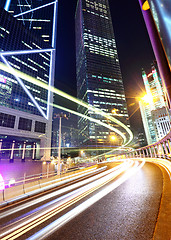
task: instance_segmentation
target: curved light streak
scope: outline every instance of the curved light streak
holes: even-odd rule
[[[124,144],[123,146],[125,146],[129,144],[133,139],[133,134],[131,130],[125,125],[121,122],[120,121],[99,109],[94,107],[89,104],[82,101],[60,90],[53,87],[51,87],[50,90],[54,93],[69,100],[82,106],[88,109],[93,111],[93,112],[102,116],[117,124],[127,131],[128,135],[129,133],[129,138],[128,142],[126,142],[126,138],[124,134],[124,138],[123,137],[123,132],[121,136],[124,139]],[[49,90],[49,86],[45,83],[41,82],[41,81],[26,74],[21,72],[21,71],[15,69],[15,74],[19,77],[29,82],[31,82],[38,86],[43,88]],[[4,64],[0,62],[0,69],[2,69],[4,71],[9,72],[9,67]],[[97,120],[98,125],[100,121],[96,119],[93,120]],[[69,110],[68,108],[67,112]],[[107,123],[106,126],[108,126]],[[111,130],[115,131],[112,129],[111,129]],[[120,132],[119,129],[118,131]],[[120,135],[119,132],[118,134]],[[104,122],[103,124],[105,124]],[[111,125],[110,127],[112,127]]]
[[[59,105],[53,104],[53,107],[69,112],[83,118],[89,119],[88,120],[99,124],[100,125],[105,127],[115,132],[121,136],[124,140],[124,142],[126,142],[126,138],[124,134],[120,131],[112,126],[102,122],[100,120],[96,119],[93,118],[83,114],[77,112],[67,108],[63,107]]]
[[[108,194],[119,186],[128,179],[140,169],[143,167],[144,163],[144,162],[139,165],[137,162],[131,169],[128,169],[126,173],[125,173],[118,179],[113,183],[106,187],[102,190],[82,203],[62,216],[41,230],[30,237],[29,236],[28,240],[41,240],[46,238],[50,235],[54,233],[56,231],[61,227],[84,211],[91,206]]]
[[[57,214],[66,208],[70,206],[91,193],[96,190],[113,180],[122,173],[134,166],[137,164],[130,160],[125,162],[124,162],[120,165],[108,170],[103,177],[92,182],[78,189],[74,190],[74,191],[63,196],[58,199],[57,199],[53,201],[61,200],[50,208],[50,209],[45,208],[45,210],[43,211],[38,212],[34,215],[31,214],[30,218],[26,218],[25,220],[21,222],[17,222],[17,225],[14,224],[14,226],[10,225],[10,228],[4,229],[4,230],[0,235],[1,240],[13,239],[13,240],[20,236],[39,225]],[[105,173],[100,173],[103,174]]]

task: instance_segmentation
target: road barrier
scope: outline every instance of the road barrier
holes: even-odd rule
[[[55,184],[60,183],[60,181],[66,179],[66,180],[69,179],[75,175],[79,176],[81,173],[87,170],[87,171],[98,167],[98,165],[94,165],[92,166],[72,172],[61,174],[60,176],[52,174],[45,178],[46,177],[41,175],[37,176],[31,176],[31,178],[28,178],[21,181],[15,182],[15,185],[13,186],[8,187],[0,191],[0,204],[5,206],[10,199],[10,202],[14,202],[21,196],[22,198],[27,197],[34,194],[36,190],[37,191],[40,190],[44,191],[49,189],[55,187]]]

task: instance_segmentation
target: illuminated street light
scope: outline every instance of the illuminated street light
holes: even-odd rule
[[[109,138],[113,141],[117,140],[115,139],[117,138],[113,135]]]
[[[152,94],[146,94],[142,99],[142,101],[148,104],[154,103],[153,102],[153,98]]]
[[[118,111],[118,109],[114,109],[116,108],[112,109],[111,113],[112,111],[112,114],[116,115]]]

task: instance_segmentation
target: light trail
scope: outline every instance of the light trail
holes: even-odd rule
[[[46,200],[50,199],[59,195],[68,192],[66,191],[70,191],[76,188],[85,185],[83,184],[87,184],[105,175],[106,173],[107,172],[100,174],[98,174],[98,175],[85,180],[83,180],[77,183],[67,187],[65,187],[61,189],[47,195],[31,201],[28,203],[22,204],[19,206],[9,210],[5,212],[0,214],[0,219],[2,219],[27,208],[34,205],[42,202]],[[80,178],[90,175],[88,174],[96,173],[98,172],[106,169],[106,167],[101,167],[103,168],[96,169],[91,171],[91,169],[86,171],[89,173],[85,173],[78,176],[80,177],[75,177],[69,178],[69,181],[74,181],[75,180],[79,178]],[[64,179],[68,177],[67,175],[65,178],[59,179],[60,183],[60,185],[67,183],[68,181],[64,180]],[[74,174],[77,175],[79,174]],[[62,180],[64,181],[61,181]]]
[[[72,195],[71,193],[67,194],[61,198],[59,202],[55,202],[55,204],[48,208],[43,211],[37,212],[34,215],[20,223],[18,222],[13,226],[11,225],[7,230],[2,232],[0,236],[1,240],[11,239],[15,239],[20,236],[39,225],[54,216],[58,213],[71,205],[75,203],[79,200],[96,190],[113,180],[122,173],[129,169],[134,165],[137,165],[132,161],[128,161],[112,169],[108,170],[108,174],[97,180],[72,192]]]
[[[165,159],[161,159],[151,158],[147,158],[143,159],[142,157],[142,160],[145,160],[147,162],[151,162],[158,165],[162,166],[166,171],[167,172],[170,179],[171,181],[171,162]]]
[[[108,194],[112,191],[119,186],[134,174],[140,169],[143,167],[144,163],[145,162],[141,163],[138,167],[138,162],[137,162],[134,167],[126,172],[126,173],[113,183],[92,197],[85,201],[81,204],[73,209],[44,228],[37,233],[31,236],[28,240],[39,240],[47,238],[50,235],[56,231],[61,227],[71,220],[84,211],[98,201]]]
[[[127,132],[129,135],[129,140],[126,142],[124,141],[125,146],[129,144],[133,139],[133,134],[131,130],[125,125],[121,122],[115,118],[106,113],[99,109],[92,106],[87,103],[83,102],[83,101],[76,98],[60,90],[53,87],[51,87],[50,90],[52,92],[71,101],[80,105],[88,109],[93,111],[95,113],[100,115],[117,124],[127,131]],[[15,69],[11,70],[8,66],[0,62],[0,69],[1,69],[6,72],[10,73],[11,71],[12,75],[15,70],[15,75],[19,78],[21,78],[29,82],[31,82],[38,86],[43,88],[47,90],[49,90],[49,88],[48,84],[41,82],[41,81],[26,74],[21,72],[21,71]],[[100,123],[99,121],[98,124]]]
[[[79,113],[70,109],[68,109],[59,105],[53,104],[52,106],[59,109],[69,112],[80,117],[88,119],[88,120],[99,124],[100,125],[105,127],[115,132],[121,136],[123,138],[124,142],[126,142],[126,138],[124,134],[120,131],[112,126],[108,124],[104,123],[97,119],[95,119],[86,115]]]

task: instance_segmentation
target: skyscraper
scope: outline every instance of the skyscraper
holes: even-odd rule
[[[108,0],[78,0],[75,19],[76,43],[76,63],[77,85],[77,94],[78,98],[90,104],[117,118],[122,122],[129,127],[128,115],[123,84],[119,61],[113,29],[112,22]],[[81,117],[78,122],[79,134],[80,141],[83,145],[85,143],[96,144],[110,144],[111,141],[110,137],[112,133],[108,130]],[[84,108],[78,105],[78,111],[94,118],[99,119],[106,123],[110,124],[112,123],[89,110],[82,109]],[[113,144],[121,144],[120,139],[119,142]],[[116,124],[116,128],[121,129]]]
[[[9,3],[8,9],[5,10],[1,9],[0,26],[0,85],[2,90],[0,96],[0,135],[0,139],[4,140],[0,147],[5,149],[7,144],[9,149],[12,147],[24,149],[16,156],[23,157],[25,152],[25,148],[31,148],[29,157],[43,157],[49,160],[51,149],[52,108],[51,104],[53,99],[50,89],[54,81],[55,48],[56,10],[56,1],[51,4],[50,5],[54,11],[51,17],[53,21],[51,23],[51,34],[47,42],[42,35],[30,28],[30,23],[32,27],[33,18],[29,19],[25,15],[32,13],[32,16],[40,10],[44,9],[46,5],[40,5],[33,8],[29,9],[29,13],[27,12],[21,11],[20,16],[9,13],[6,10],[19,5],[20,9],[24,3],[19,3],[16,1],[10,1],[5,1]],[[39,28],[43,22],[37,20],[41,19],[36,19],[39,24]],[[10,158],[14,154],[10,154]],[[27,6],[28,2],[24,5]],[[39,12],[39,18],[41,15]]]
[[[4,4],[4,9],[17,18],[18,21],[22,22],[23,26],[28,29],[41,38],[46,42],[51,43],[52,39],[52,35],[53,17],[54,5],[52,0],[19,0],[21,1],[15,0],[6,0]],[[33,11],[31,10],[38,8],[38,11]],[[25,12],[27,12],[27,14],[21,14]],[[47,7],[42,7],[42,6],[46,6]]]
[[[164,108],[165,110],[165,115],[167,112],[167,108],[165,100],[162,82],[156,69],[153,65],[151,73],[147,74],[143,69],[142,73],[142,77],[144,82],[146,93],[145,97],[140,101],[140,109],[144,127],[145,132],[148,144],[151,144],[161,139],[161,135],[163,138],[164,134],[167,131],[163,131],[163,133],[159,132],[156,131],[160,129],[162,129],[157,126],[156,126],[158,119],[155,119],[154,116],[159,115],[163,115]]]

